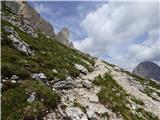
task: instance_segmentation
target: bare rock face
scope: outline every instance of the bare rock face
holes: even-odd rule
[[[64,27],[59,33],[58,31],[57,37],[56,37],[58,41],[64,44],[69,47],[74,48],[73,43],[69,41],[69,29],[66,27]]]
[[[156,79],[154,80],[159,80],[160,82],[160,67],[154,63],[149,61],[145,61],[145,62],[140,63],[133,71],[134,74],[147,78]]]
[[[24,1],[3,1],[3,5],[4,5],[11,9],[13,13],[17,14],[25,20],[29,22],[32,27],[34,27],[34,28],[44,32],[47,35],[52,37],[55,36],[54,30],[52,26],[40,16],[40,14],[26,2]]]
[[[44,20],[37,11],[33,8],[25,1],[4,1],[3,0],[2,5],[6,6],[12,10],[12,12],[18,15],[22,24],[24,22],[28,22],[32,28],[38,30],[43,31],[44,34],[49,37],[56,37],[57,40],[62,43],[71,48],[74,48],[73,43],[69,41],[69,29],[65,27],[66,28],[63,28],[56,36],[54,30],[54,29],[51,24]]]

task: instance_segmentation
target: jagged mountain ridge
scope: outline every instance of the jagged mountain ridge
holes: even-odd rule
[[[142,62],[139,64],[137,66],[133,71],[134,74],[141,76],[146,78],[153,79],[160,81],[160,67],[156,64],[152,62],[148,61],[143,61],[145,62]]]
[[[130,73],[116,66],[83,53],[74,49],[69,48],[53,39],[49,38],[45,35],[38,31],[34,31],[30,25],[26,23],[22,24],[19,20],[19,16],[9,13],[9,15],[5,8],[2,15],[2,45],[1,49],[2,53],[2,97],[2,120],[15,120],[19,119],[30,120],[38,119],[51,120],[93,120],[156,120],[160,119],[160,84],[154,81],[145,79]]]
[[[54,31],[54,29],[50,23],[43,19],[37,11],[33,8],[25,1],[2,1],[2,5],[4,6],[4,5],[11,9],[11,11],[15,14],[19,15],[24,20],[28,21],[31,26],[32,27],[43,32],[44,34],[49,36],[52,37],[56,37],[56,35]],[[69,37],[69,35],[68,36],[64,36],[62,33],[62,36],[59,36],[58,34],[58,38],[57,40],[63,43],[69,47],[73,48],[73,43],[69,41],[69,38],[65,38],[65,37]],[[62,38],[64,39],[59,39]],[[69,34],[69,32],[67,33]]]

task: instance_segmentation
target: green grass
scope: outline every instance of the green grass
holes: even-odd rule
[[[83,106],[78,102],[74,102],[74,105],[72,106],[80,108],[83,112],[84,113],[86,114],[87,112],[86,108]]]
[[[30,74],[33,73],[37,73],[42,72],[46,75],[49,80],[51,80],[55,78],[65,79],[66,75],[71,75],[69,76],[75,77],[79,75],[80,73],[74,66],[75,63],[80,64],[87,68],[90,71],[94,70],[90,66],[80,59],[83,59],[87,61],[93,65],[94,64],[94,60],[90,58],[86,55],[74,49],[72,49],[58,42],[54,39],[50,39],[46,37],[46,36],[39,32],[38,34],[39,38],[33,38],[26,33],[22,31],[18,28],[10,23],[4,20],[2,20],[2,39],[6,39],[2,42],[1,52],[2,50],[2,77],[12,77],[10,76],[14,74],[19,75],[21,79],[26,79],[30,78]],[[7,32],[6,34],[3,28],[5,26],[9,26],[14,28],[14,29],[19,35],[21,39],[22,40],[29,44],[30,48],[34,51],[35,55],[33,56],[27,56],[23,53],[15,49],[10,42],[7,37]],[[53,72],[52,73],[52,69],[56,69],[58,72],[57,74]]]
[[[57,93],[53,91],[49,88],[42,84],[42,83],[35,81],[23,80],[25,81],[20,81],[20,82],[15,84],[7,82],[5,83],[3,83],[5,87],[5,89],[2,89],[2,99],[1,97],[2,103],[2,112],[2,120],[14,120],[27,119],[40,118],[44,115],[46,110],[54,110],[59,100],[59,97]],[[36,99],[32,103],[28,103],[27,100],[27,99],[30,95],[32,92],[36,92]],[[43,98],[43,102],[42,100]]]
[[[82,53],[77,50],[68,47],[59,42],[54,38],[48,38],[43,34],[37,30],[38,38],[34,38],[30,36],[25,32],[24,32],[17,27],[6,21],[2,19],[1,22],[1,34],[2,38],[1,45],[1,62],[2,78],[8,77],[9,78],[14,74],[20,77],[21,80],[15,84],[8,82],[3,83],[2,94],[2,120],[23,120],[21,119],[31,120],[36,118],[41,119],[44,114],[46,110],[54,110],[59,100],[59,97],[57,93],[53,91],[48,87],[37,81],[32,81],[31,74],[34,73],[38,73],[42,72],[46,75],[48,80],[52,80],[56,78],[63,80],[68,76],[75,77],[79,76],[80,72],[74,66],[75,63],[80,64],[87,68],[89,72],[93,70],[92,66],[94,65],[94,59],[89,57],[85,54]],[[35,55],[31,56],[28,56],[22,52],[21,52],[14,48],[11,42],[8,38],[9,34],[5,32],[4,27],[8,26],[13,28],[15,32],[19,35],[20,39],[25,42],[30,46],[31,50],[34,50]],[[18,19],[19,19],[17,15],[16,17],[7,7],[3,6],[2,10],[5,15],[12,15]],[[32,92],[36,92],[36,98],[34,102],[30,103],[27,102],[27,98],[29,97]],[[82,60],[88,61],[92,65],[90,66]],[[53,73],[52,69],[56,69],[57,73]]]
[[[156,93],[160,98],[160,92],[157,91],[153,89],[151,89],[148,87],[146,87],[143,92],[144,93],[151,97],[153,100],[160,101],[160,100],[159,100],[152,96],[153,93]]]
[[[144,102],[140,99],[133,97],[131,97],[131,100],[137,104],[142,105],[144,105]]]
[[[139,114],[140,112],[146,119],[147,120],[159,120],[159,118],[152,113],[150,112],[145,111],[143,108],[139,108],[136,110]],[[139,119],[141,120],[143,118]]]
[[[128,101],[129,95],[123,90],[122,86],[121,88],[112,77],[112,76],[107,73],[106,73],[104,77],[99,76],[92,82],[96,85],[101,86],[101,89],[99,93],[97,94],[101,103],[108,106],[108,108],[112,110],[112,112],[116,113],[117,116],[122,116],[124,120],[144,120],[144,119],[139,117],[138,115],[134,114],[130,108],[125,105],[130,104],[129,99]],[[135,99],[133,100],[139,104],[143,104],[142,101]],[[141,113],[146,116],[146,114]],[[151,119],[149,120],[153,120],[155,119]],[[149,117],[148,115],[147,117]]]

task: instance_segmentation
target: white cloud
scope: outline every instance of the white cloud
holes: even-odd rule
[[[132,69],[135,65],[144,60],[152,60],[158,63],[160,63],[158,58],[160,45],[158,29],[159,29],[159,3],[154,3],[140,2],[142,3],[135,2],[131,3],[127,2],[119,3],[121,2],[115,2],[106,4],[99,8],[94,12],[89,13],[81,23],[82,27],[86,30],[88,36],[83,40],[75,42],[75,47],[83,51],[90,53],[95,56],[99,57],[103,56],[107,54],[111,57],[110,61],[113,63],[125,68]],[[133,43],[136,38],[145,33],[149,34],[148,38],[141,43],[137,44]]]
[[[51,9],[46,6],[43,4],[38,4],[34,3],[34,8],[35,6],[36,11],[38,11],[38,13],[44,14],[42,13],[47,14],[51,14],[52,13]]]

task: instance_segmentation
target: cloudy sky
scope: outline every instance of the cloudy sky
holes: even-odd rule
[[[160,22],[160,8],[159,10],[160,3],[152,2],[101,2],[95,2],[91,1],[85,2],[86,1],[80,2],[75,1],[65,2],[53,2],[55,1],[43,2],[33,1],[29,3],[41,14],[41,16],[52,24],[56,32],[60,31],[64,27],[68,27],[70,30],[70,38],[74,43],[75,48],[88,53],[95,56],[103,59],[126,69],[131,70],[141,61],[152,61],[160,65]]]

